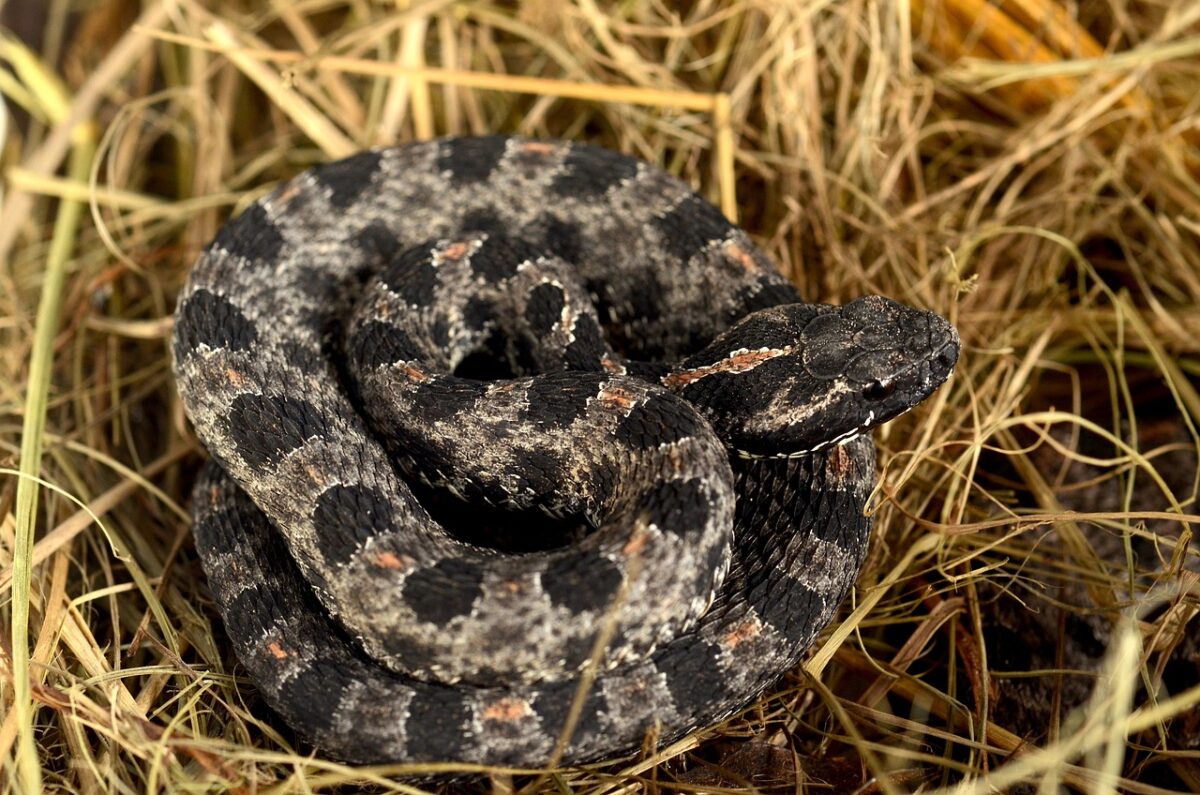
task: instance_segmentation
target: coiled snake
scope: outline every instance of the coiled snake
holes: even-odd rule
[[[870,524],[863,511],[875,479],[871,428],[916,405],[948,377],[958,356],[958,336],[944,319],[876,297],[837,307],[805,304],[748,237],[684,184],[643,162],[592,146],[510,137],[443,139],[362,154],[304,172],[230,221],[196,263],[178,305],[173,345],[179,393],[211,457],[194,491],[195,541],[237,656],[274,709],[323,752],[352,762],[452,760],[493,764],[542,764],[554,751],[581,683],[595,673],[564,750],[567,762],[595,759],[636,749],[652,729],[664,740],[712,723],[745,705],[799,658],[849,589],[864,555]],[[571,543],[503,554],[481,542],[502,511],[514,512],[509,534],[522,535],[531,515],[550,514],[592,529]],[[483,509],[436,509],[448,491]],[[430,510],[466,527],[443,529]]]

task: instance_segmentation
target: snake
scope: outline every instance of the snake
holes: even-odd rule
[[[611,759],[713,725],[748,705],[799,661],[852,587],[869,545],[869,499],[876,482],[873,428],[916,406],[951,375],[961,347],[954,326],[936,314],[872,295],[837,306],[805,302],[748,235],[681,180],[642,160],[589,144],[511,136],[443,138],[372,150],[312,168],[269,191],[225,224],[195,262],[178,299],[171,348],[181,402],[210,458],[197,477],[192,500],[196,549],[235,657],[272,710],[305,742],[331,758],[357,763],[445,762],[526,766]]]

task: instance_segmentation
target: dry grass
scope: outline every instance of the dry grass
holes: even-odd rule
[[[0,38],[0,88],[9,104],[0,231],[0,580],[5,642],[0,693],[0,763],[3,792],[340,791],[348,784],[410,792],[388,769],[349,769],[314,757],[271,723],[228,655],[192,551],[183,499],[201,454],[176,401],[166,349],[173,299],[196,253],[225,218],[282,177],[365,146],[449,133],[510,131],[593,140],[665,165],[737,214],[810,298],[833,301],[877,292],[951,316],[967,344],[956,378],[931,401],[880,434],[882,467],[873,553],[843,622],[826,633],[815,656],[742,717],[629,762],[535,777],[494,770],[473,789],[601,793],[757,786],[821,792],[1156,792],[1200,790],[1200,618],[1195,498],[1200,394],[1200,4],[1139,0],[1055,4],[1048,0],[697,2],[677,13],[666,3],[525,3],[335,0],[268,3],[131,1],[91,4],[67,26],[63,3],[48,3],[48,24],[30,46]],[[1059,629],[1089,625],[1097,648],[1078,677],[1064,633],[995,635],[1008,614],[1059,616]],[[1020,703],[1044,710],[1022,727]],[[1044,644],[1051,665],[1023,653]],[[1158,558],[1133,553],[1155,539]]]

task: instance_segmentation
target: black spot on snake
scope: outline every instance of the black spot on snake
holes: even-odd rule
[[[182,360],[202,345],[213,349],[248,350],[257,339],[257,332],[254,326],[237,307],[224,297],[202,289],[189,296],[178,310],[183,327],[174,340],[175,359]]]
[[[561,195],[597,197],[603,195],[611,188],[633,178],[638,172],[637,162],[609,150],[576,148],[570,151],[563,164],[563,168],[556,176],[551,186],[552,190]]]
[[[470,330],[481,331],[496,320],[496,314],[490,301],[476,296],[468,299],[463,308],[463,323]]]
[[[449,321],[443,316],[437,316],[429,327],[429,337],[436,349],[443,350],[449,346],[450,340],[450,328]]]
[[[600,327],[592,316],[582,314],[576,320],[573,330],[574,340],[569,343],[564,353],[564,362],[569,369],[582,370],[603,370],[601,360],[607,350]]]
[[[405,727],[408,744],[415,758],[438,759],[444,754],[436,738],[450,736],[460,736],[469,729],[472,716],[472,709],[451,691],[432,687],[423,687],[416,690],[408,706]]]
[[[245,587],[228,602],[232,611],[224,618],[227,632],[239,634],[247,633],[252,636],[261,636],[266,632],[276,629],[283,624],[281,615],[273,610],[274,603],[270,595],[270,589],[258,583],[252,583]]]
[[[627,304],[623,307],[622,317],[647,317],[647,312],[652,310],[657,300],[656,296],[660,295],[665,288],[664,283],[657,274],[648,269],[642,272],[631,275],[629,282],[621,287],[626,297]]]
[[[791,643],[806,638],[812,633],[812,616],[818,614],[825,606],[820,595],[788,575],[782,574],[779,582],[762,580],[747,595],[747,602],[763,620]]]
[[[575,696],[576,686],[574,682],[552,684],[543,690],[533,704],[533,708],[540,718],[545,732],[550,736],[556,737],[563,731]],[[594,686],[587,693],[580,717],[575,729],[576,734],[584,736],[594,736],[600,734],[604,727],[599,717],[607,711],[608,706],[603,694]]]
[[[560,378],[544,376],[532,379],[527,392],[529,407],[523,414],[524,419],[550,429],[563,429],[585,414],[589,401],[598,392],[598,386],[594,379],[585,379],[570,381]]]
[[[326,665],[322,660],[314,660],[309,667],[303,668],[280,684],[279,696],[296,706],[298,715],[313,732],[322,733],[332,729],[337,715],[325,707],[328,702],[339,703],[348,689],[349,684],[340,674],[339,669]]]
[[[739,378],[738,374],[729,372],[713,372],[684,386],[679,393],[691,403],[702,404],[706,411],[723,414],[735,414],[740,406],[745,405],[746,400],[757,396],[748,393],[743,379]]]
[[[530,449],[522,455],[520,471],[516,474],[520,484],[520,490],[526,490],[534,494],[545,495],[553,494],[560,485],[564,476],[563,466],[557,457],[547,450]]]
[[[240,430],[234,435],[237,452],[251,467],[260,468],[276,464],[282,457],[303,445],[309,439],[322,436],[329,430],[321,414],[313,405],[302,399],[288,396],[246,393],[236,396],[230,407],[229,424]]]
[[[801,300],[799,293],[794,286],[788,283],[778,283],[764,278],[750,284],[739,291],[737,298],[738,305],[746,307],[745,311],[751,311],[785,304],[796,303]],[[731,312],[725,315],[726,322],[736,321],[741,315]]]
[[[564,607],[574,613],[580,613],[586,610],[604,610],[610,607],[624,579],[623,574],[610,559],[596,551],[590,551],[584,558],[586,562],[583,566],[575,555],[562,556],[545,569],[542,579],[542,587],[554,605]]]
[[[284,239],[262,204],[254,204],[235,219],[223,226],[210,248],[216,248],[244,258],[263,262],[269,265],[275,264],[285,244]]]
[[[401,242],[391,230],[383,223],[376,221],[367,225],[354,235],[351,241],[354,246],[362,251],[367,262],[380,265],[390,262],[400,252]]]
[[[470,613],[475,602],[482,594],[483,573],[478,566],[468,561],[446,558],[431,566],[419,568],[406,578],[403,592],[404,598],[418,620],[439,625]]]
[[[548,282],[543,282],[532,289],[529,294],[526,307],[526,316],[532,331],[539,335],[549,334],[562,320],[562,311],[566,301],[562,287]]]
[[[383,284],[410,306],[423,306],[432,301],[438,282],[438,274],[431,258],[431,246],[427,243],[408,248],[379,276]]]
[[[480,276],[487,283],[497,283],[512,277],[517,271],[518,266],[525,260],[535,258],[536,254],[520,243],[513,243],[499,237],[487,239],[471,256],[470,263],[472,272]]]
[[[419,415],[424,422],[433,423],[452,420],[459,413],[473,409],[476,402],[486,389],[486,384],[482,382],[456,378],[447,378],[435,375],[429,380],[430,395],[411,406],[414,413]]]
[[[500,136],[489,136],[477,138],[466,138],[441,142],[438,160],[438,168],[447,173],[452,181],[459,183],[480,182],[487,179],[503,157],[507,144],[507,138]]]
[[[672,533],[682,538],[696,533],[702,528],[707,518],[706,512],[703,507],[708,504],[709,494],[702,481],[696,478],[690,478],[686,480],[672,480],[663,482],[654,492],[654,498],[647,506],[644,514],[647,521],[656,525],[660,530]]]
[[[300,266],[300,287],[304,295],[328,303],[332,297],[338,296],[344,289],[343,281],[338,278],[333,274],[324,271],[318,268]]]
[[[671,210],[657,218],[653,222],[664,239],[664,246],[678,253],[683,262],[690,262],[697,253],[717,241],[723,240],[729,233],[731,227],[727,219],[714,206],[694,194],[683,199]]]
[[[317,497],[313,515],[317,546],[326,562],[331,565],[340,565],[350,560],[365,542],[376,535],[385,532],[395,524],[391,504],[383,495],[368,486],[338,484],[327,489]]]
[[[658,657],[658,668],[667,673],[667,685],[675,704],[710,703],[721,700],[727,692],[730,677],[719,667],[720,649],[710,644],[703,644],[703,649],[688,651],[679,644],[669,644]]]
[[[329,200],[334,210],[344,210],[351,206],[370,186],[374,177],[379,171],[383,153],[376,151],[369,151],[341,160],[319,166],[313,169],[312,173],[315,181],[329,191]]]
[[[706,556],[705,566],[699,576],[702,582],[711,582],[711,572],[717,571],[729,563],[729,551],[727,547],[723,545],[715,544],[710,547]]]
[[[420,351],[405,330],[392,325],[373,321],[366,324],[357,334],[358,343],[351,354],[357,358],[358,366],[364,371],[370,371],[386,365],[404,361],[412,361],[420,357]]]
[[[703,425],[694,408],[669,394],[655,393],[632,408],[618,423],[613,432],[615,439],[637,449],[645,449],[667,443],[673,443],[694,436]]]
[[[535,225],[535,229],[540,229],[543,245],[552,253],[569,263],[578,263],[583,256],[582,235],[578,224],[571,223],[549,214],[543,214]]]
[[[473,209],[465,214],[462,221],[461,227],[464,232],[480,232],[488,234],[489,238],[504,238],[511,232],[497,214],[484,209]]]
[[[289,366],[304,372],[319,372],[327,366],[326,352],[317,347],[311,347],[307,344],[297,343],[290,343],[283,346],[283,355]]]

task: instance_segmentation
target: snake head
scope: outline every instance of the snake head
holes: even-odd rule
[[[846,441],[907,411],[926,398],[949,377],[958,358],[960,342],[956,330],[942,317],[879,297],[865,297],[841,306],[793,304],[762,309],[745,317],[662,379],[663,384],[689,400],[706,416],[728,447],[745,457],[795,457]]]

